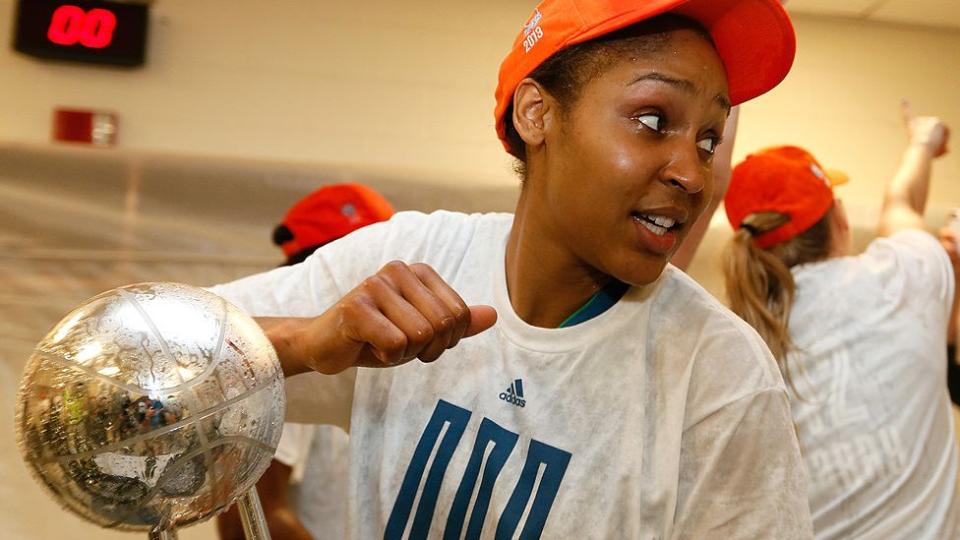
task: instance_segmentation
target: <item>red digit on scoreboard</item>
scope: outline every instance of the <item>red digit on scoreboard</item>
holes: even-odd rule
[[[80,41],[82,45],[91,48],[104,48],[110,45],[117,22],[115,15],[109,10],[96,8],[87,13]]]
[[[82,9],[76,6],[70,5],[63,5],[54,11],[48,31],[47,35],[49,40],[54,43],[67,46],[77,44],[80,38],[86,15]]]
[[[70,46],[79,43],[85,47],[98,49],[108,47],[112,41],[117,22],[116,17],[110,10],[96,8],[85,13],[80,7],[70,5],[63,5],[56,9],[53,13],[47,34],[48,39],[52,42],[61,45]]]

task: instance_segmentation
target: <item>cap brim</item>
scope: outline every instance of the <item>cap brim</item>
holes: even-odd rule
[[[708,28],[727,73],[731,103],[737,105],[761,95],[776,87],[787,75],[794,61],[796,50],[796,36],[790,19],[779,0],[691,0],[670,11],[695,19]]]
[[[841,171],[834,169],[826,169],[824,173],[830,181],[832,187],[834,187],[845,184],[849,182],[849,176],[845,173]]]
[[[567,45],[583,43],[664,13],[675,13],[700,22],[710,33],[727,74],[731,104],[737,105],[767,92],[783,81],[792,66],[796,51],[796,35],[788,14],[779,0],[661,0],[647,3],[596,26],[572,39]]]

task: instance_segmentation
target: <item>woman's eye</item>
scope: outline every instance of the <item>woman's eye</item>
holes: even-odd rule
[[[719,143],[718,139],[715,137],[709,137],[699,140],[697,143],[698,148],[712,155],[715,153],[716,148]]]
[[[663,121],[660,115],[654,114],[644,114],[636,117],[637,120],[647,128],[657,132],[661,131],[661,126]]]

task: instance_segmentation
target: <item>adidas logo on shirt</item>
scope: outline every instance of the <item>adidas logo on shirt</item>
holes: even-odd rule
[[[525,403],[523,391],[522,380],[517,378],[506,390],[499,395],[500,399],[507,402],[522,408],[525,407]]]

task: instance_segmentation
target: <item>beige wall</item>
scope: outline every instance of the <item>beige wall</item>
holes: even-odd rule
[[[435,0],[355,0],[350,2],[311,0],[158,0],[154,5],[146,67],[130,70],[44,62],[15,53],[7,46],[15,1],[0,0],[0,123],[0,139],[23,141],[48,141],[51,110],[56,104],[115,109],[121,116],[120,144],[137,149],[343,163],[413,169],[437,176],[480,183],[513,182],[508,162],[493,133],[493,94],[499,62],[534,2],[515,0],[486,0],[482,2],[442,2]]]
[[[132,70],[90,67],[38,61],[15,53],[8,47],[0,48],[0,141],[47,142],[52,108],[57,105],[111,108],[121,115],[120,145],[133,149],[339,164],[456,184],[515,185],[509,161],[494,136],[491,111],[498,64],[534,1],[498,0],[453,4],[436,0],[361,0],[350,2],[234,0],[230,2],[161,0],[155,3],[146,67]],[[960,31],[796,16],[799,50],[794,70],[780,88],[744,106],[734,158],[770,144],[793,143],[809,147],[826,165],[846,170],[854,181],[840,190],[856,226],[871,227],[876,218],[882,186],[894,168],[904,141],[897,104],[901,97],[910,97],[917,112],[943,115],[960,133]],[[938,225],[947,208],[960,205],[960,155],[958,151],[937,162],[929,216]],[[716,291],[708,261],[697,260],[694,271]],[[723,213],[716,216],[710,242],[724,241]],[[0,20],[11,19],[14,0],[0,0]],[[0,25],[0,43],[10,43],[10,25]]]
[[[774,91],[744,107],[735,155],[738,160],[754,149],[773,144],[792,143],[807,147],[827,166],[846,170],[853,181],[838,192],[853,210],[856,221],[874,222],[883,184],[894,170],[905,141],[899,109],[899,100],[904,97],[911,99],[915,113],[940,115],[952,125],[957,136],[953,147],[957,151],[936,163],[931,203],[940,206],[960,206],[960,31],[859,23],[847,20],[796,17],[799,46],[795,66],[787,80]]]
[[[452,3],[433,0],[361,0],[350,2],[234,0],[230,2],[162,0],[155,2],[147,65],[137,70],[101,68],[37,61],[4,48],[0,52],[0,139],[39,142],[48,140],[51,109],[56,105],[112,108],[121,114],[121,145],[133,148],[192,153],[351,164],[412,170],[434,178],[500,184],[515,183],[492,129],[492,96],[498,64],[534,2],[513,0]],[[960,32],[796,17],[800,46],[795,69],[783,86],[745,107],[735,155],[769,144],[787,142],[805,144],[830,165],[846,169],[856,180],[846,191],[859,218],[877,205],[877,188],[893,168],[902,139],[896,105],[901,96],[911,97],[918,111],[937,112],[960,127]],[[932,196],[947,205],[960,204],[960,182],[940,181]],[[938,164],[937,176],[960,178],[960,152]],[[0,0],[2,20],[12,17],[14,0]],[[10,43],[10,24],[0,26],[0,42]]]

